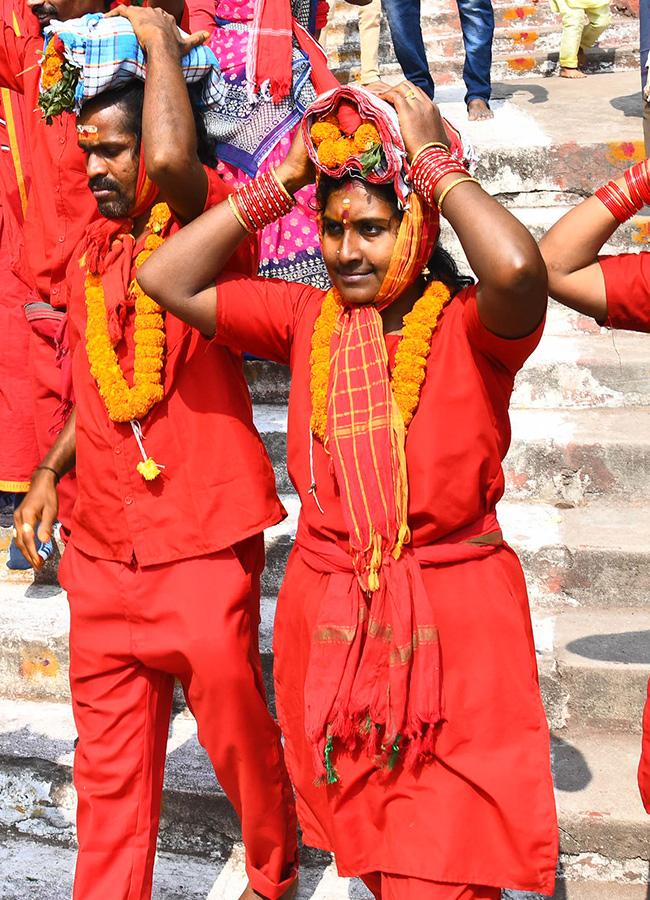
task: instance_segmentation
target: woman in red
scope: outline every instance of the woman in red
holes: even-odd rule
[[[601,187],[594,196],[584,201],[560,219],[541,240],[540,249],[548,266],[549,290],[553,298],[609,327],[650,333],[650,253],[598,257],[599,252],[619,226],[650,202],[650,168],[648,160],[644,160],[625,172],[623,176]],[[650,813],[650,683],[643,719],[643,743],[638,775],[638,782],[645,809]]]
[[[392,107],[356,89],[340,88],[308,109],[304,132],[309,155],[320,170],[318,193],[322,250],[334,287],[327,293],[293,283],[220,275],[223,263],[248,231],[290,208],[290,194],[314,178],[303,140],[296,140],[283,164],[172,237],[140,270],[141,287],[169,310],[216,340],[292,366],[288,429],[288,469],[303,504],[296,539],[278,601],[275,629],[275,668],[278,708],[306,844],[334,851],[341,875],[361,877],[381,900],[497,900],[502,887],[552,894],[558,841],[546,721],[541,703],[525,584],[518,560],[501,536],[495,512],[504,484],[501,462],[510,440],[508,405],[515,374],[540,339],[546,304],[546,271],[533,239],[514,217],[489,197],[450,154],[438,111],[422,91],[406,82],[382,95]],[[438,205],[452,224],[480,281],[462,290],[437,250]]]

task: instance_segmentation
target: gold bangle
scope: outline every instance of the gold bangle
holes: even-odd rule
[[[441,148],[449,154],[449,147],[445,144],[441,142],[431,142],[425,144],[418,149],[412,159],[411,166],[415,165],[416,161],[421,154],[428,149],[435,147]]]
[[[231,210],[241,226],[250,234],[254,233],[254,230],[247,225],[242,216],[236,204],[233,194],[229,194],[227,198]]]
[[[469,176],[464,176],[457,179],[447,186],[442,192],[437,202],[438,210],[441,215],[443,215],[442,208],[443,201],[451,190],[458,185],[464,182],[471,182],[479,184],[478,180]]]
[[[296,204],[295,198],[287,189],[278,176],[275,168],[271,168],[270,172],[275,181],[287,199],[294,205]]]

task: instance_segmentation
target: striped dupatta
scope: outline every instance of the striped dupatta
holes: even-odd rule
[[[408,481],[405,453],[405,426],[390,385],[389,366],[380,310],[392,302],[418,278],[433,249],[439,225],[437,212],[412,193],[401,223],[391,263],[374,305],[347,307],[342,299],[331,343],[325,447],[330,454],[349,537],[349,552],[355,576],[352,588],[341,592],[334,577],[322,602],[316,624],[305,687],[306,730],[314,748],[317,775],[331,783],[338,779],[333,756],[336,738],[351,749],[361,737],[368,752],[392,766],[404,751],[407,766],[413,767],[433,752],[434,726],[441,718],[440,650],[432,610],[425,591],[417,558],[408,547]]]

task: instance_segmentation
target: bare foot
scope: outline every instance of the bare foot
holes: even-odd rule
[[[469,101],[468,106],[468,117],[469,121],[484,120],[493,118],[494,114],[484,99],[476,98]]]
[[[560,76],[565,78],[574,79],[581,79],[589,77],[585,73],[576,68],[562,67],[560,71]]]
[[[578,66],[582,70],[585,66],[587,61],[585,52],[583,48],[579,48],[577,56]]]
[[[249,882],[238,900],[269,900],[265,896],[253,890]],[[296,894],[298,889],[299,879],[297,875],[290,885],[280,897],[279,900],[294,900]]]

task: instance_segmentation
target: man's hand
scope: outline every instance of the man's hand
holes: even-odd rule
[[[176,48],[179,58],[185,57],[192,49],[203,44],[209,37],[209,33],[205,31],[197,32],[183,37],[177,26],[174,17],[160,8],[140,7],[119,5],[108,12],[105,17],[121,16],[128,19],[144,52],[148,53],[150,47],[158,41],[163,41]]]
[[[40,521],[37,534],[40,541],[44,543],[50,539],[53,526],[58,516],[58,496],[56,488],[56,474],[48,469],[37,469],[32,477],[30,489],[14,514],[15,532],[15,541],[18,548],[36,570],[41,568],[43,561],[36,548],[35,535],[36,523]]]
[[[409,159],[413,157],[422,146],[428,143],[439,142],[449,146],[449,138],[437,106],[430,99],[422,89],[407,81],[404,81],[379,96],[393,105],[398,113],[400,128]]]

